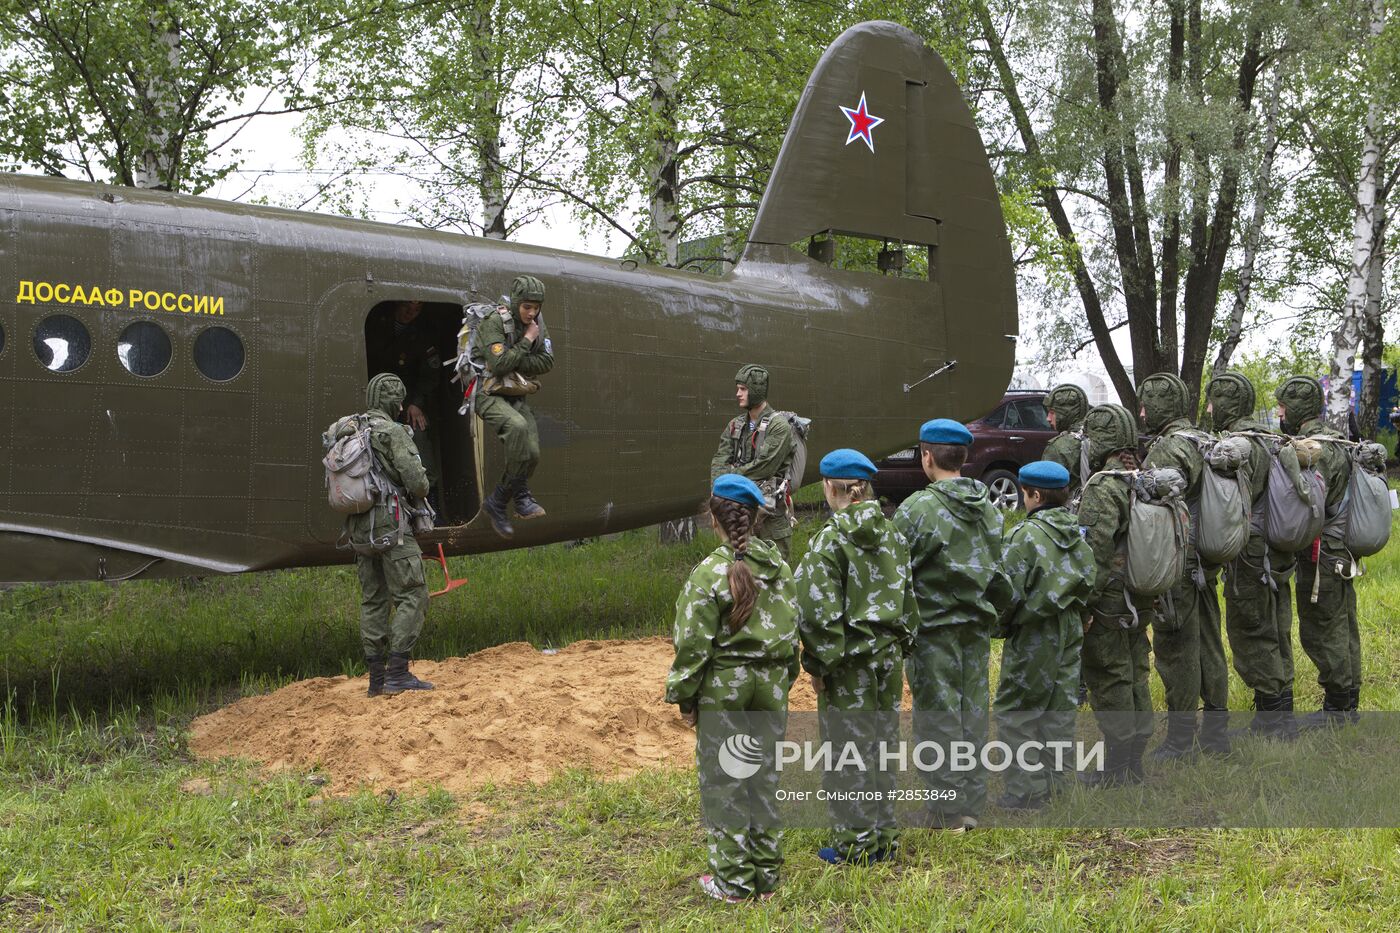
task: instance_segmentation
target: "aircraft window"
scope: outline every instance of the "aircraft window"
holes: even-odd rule
[[[88,358],[91,347],[90,335],[85,325],[77,319],[68,315],[56,314],[42,320],[34,333],[34,351],[41,364],[52,372],[71,372],[82,366]]]
[[[171,359],[172,353],[171,341],[165,331],[157,324],[145,321],[138,321],[127,326],[118,339],[117,354],[124,368],[135,375],[145,377],[157,376],[165,371]]]
[[[0,325],[0,355],[2,355],[4,350],[5,342],[5,335],[3,325]]]
[[[205,329],[195,340],[193,351],[195,364],[201,373],[211,380],[222,382],[235,378],[243,369],[245,357],[244,345],[238,335],[225,327],[215,326]]]
[[[930,248],[924,244],[904,243],[895,240],[827,233],[820,233],[802,242],[792,244],[793,248],[808,255],[811,259],[838,269],[871,273],[884,276],[922,280],[930,279]]]

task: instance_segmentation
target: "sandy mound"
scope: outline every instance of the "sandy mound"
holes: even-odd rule
[[[664,681],[673,656],[671,641],[660,637],[634,641],[582,641],[549,656],[525,643],[503,644],[463,658],[414,662],[414,673],[436,684],[437,690],[368,699],[365,678],[319,678],[295,683],[267,695],[246,698],[192,723],[189,748],[202,759],[234,756],[260,760],[272,768],[320,766],[330,775],[330,790],[344,793],[365,782],[378,787],[408,788],[419,782],[437,783],[453,792],[470,791],[486,783],[543,782],[567,767],[580,767],[615,777],[662,765],[686,767],[693,765],[694,735],[663,700]],[[816,709],[810,680],[804,675],[792,689],[792,709]]]

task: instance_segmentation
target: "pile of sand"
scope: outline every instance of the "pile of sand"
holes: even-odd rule
[[[320,766],[329,776],[331,792],[347,792],[365,783],[378,788],[408,788],[425,781],[459,793],[490,783],[543,782],[566,768],[577,767],[610,776],[624,776],[652,766],[692,767],[695,735],[663,700],[665,678],[674,654],[670,641],[661,637],[632,641],[582,641],[549,655],[525,643],[503,644],[463,658],[414,662],[413,673],[436,684],[436,690],[368,699],[365,678],[331,677],[297,682],[267,695],[246,698],[193,722],[189,746],[199,758],[240,757],[261,761],[271,768]],[[792,690],[791,709],[816,709],[810,680],[803,675]]]

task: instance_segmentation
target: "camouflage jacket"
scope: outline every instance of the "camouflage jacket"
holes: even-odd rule
[[[1076,435],[1084,430],[1082,421],[1071,428],[1056,435],[1047,445],[1043,454],[1043,459],[1057,463],[1069,470],[1071,478],[1069,488],[1072,496],[1079,487],[1083,478],[1079,476],[1081,464],[1081,450],[1082,438]]]
[[[427,497],[429,486],[426,473],[408,429],[376,408],[361,416],[369,419],[371,444],[379,468],[385,478],[412,497],[419,499]],[[352,545],[359,547],[368,546],[371,537],[381,537],[390,529],[407,527],[406,503],[392,500],[378,504],[367,512],[346,517],[345,531]],[[355,429],[351,425],[342,429],[338,436]]]
[[[998,636],[1010,637],[1023,627],[1058,620],[1065,612],[1080,616],[1087,612],[1096,574],[1094,553],[1085,540],[1076,516],[1066,508],[1040,508],[1007,534],[1003,566],[1010,588],[1010,597],[1000,609]]]
[[[674,626],[675,658],[667,678],[665,700],[688,708],[694,703],[711,668],[738,668],[748,665],[785,665],[791,681],[799,672],[799,643],[795,608],[796,596],[792,573],[773,545],[760,539],[750,539],[746,561],[756,580],[758,593],[751,617],[736,631],[730,628],[729,618],[733,600],[729,591],[728,570],[734,551],[728,544],[719,546],[693,570],[677,599]]]
[[[869,657],[895,644],[908,644],[913,632],[905,627],[913,618],[905,609],[914,603],[907,546],[876,502],[857,502],[835,513],[812,539],[795,575],[804,668],[819,677],[846,659]]]
[[[1202,472],[1206,467],[1204,457],[1198,444],[1193,437],[1209,441],[1214,439],[1207,433],[1197,428],[1185,417],[1173,420],[1164,426],[1150,444],[1147,456],[1143,464],[1144,469],[1172,468],[1178,471],[1186,481],[1185,500],[1195,503],[1199,498]]]
[[[535,377],[550,372],[553,367],[552,343],[542,316],[538,318],[539,334],[532,342],[523,339],[524,326],[518,317],[512,316],[512,332],[508,336],[505,323],[499,313],[486,315],[479,323],[473,352],[474,361],[483,362],[490,375],[500,377],[515,371],[526,377]]]
[[[731,472],[743,475],[757,483],[773,478],[786,467],[794,451],[795,443],[791,425],[770,405],[765,405],[756,422],[751,425],[747,411],[735,417],[726,425],[711,465],[711,480],[722,474]],[[757,441],[759,427],[765,418],[769,421],[760,450]]]
[[[1006,584],[1000,569],[1003,517],[991,503],[988,488],[969,477],[938,481],[906,499],[893,516],[894,525],[909,545],[912,574],[918,619],[909,621],[910,631],[970,622],[991,628],[997,616],[989,591],[993,586]]]
[[[1343,445],[1323,442],[1321,446],[1321,454],[1314,467],[1322,476],[1326,486],[1326,513],[1329,519],[1336,515],[1346,494],[1353,467],[1348,451]],[[1306,421],[1299,427],[1298,437],[1324,437],[1346,442],[1346,437],[1319,418]]]
[[[1251,451],[1248,467],[1251,492],[1251,503],[1259,503],[1267,488],[1272,456],[1263,439],[1250,437]],[[1231,424],[1226,433],[1244,432],[1277,435],[1277,433],[1266,425],[1247,419],[1241,419]]]
[[[1124,578],[1126,562],[1125,541],[1130,513],[1131,497],[1129,485],[1120,478],[1097,471],[1085,485],[1078,512],[1078,522],[1093,553],[1096,572],[1089,608],[1097,614],[1115,617],[1128,615]],[[1109,457],[1102,470],[1107,471],[1123,471],[1129,468],[1118,456]]]

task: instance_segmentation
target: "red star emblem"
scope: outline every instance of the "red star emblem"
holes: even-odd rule
[[[871,152],[875,152],[872,131],[875,127],[884,122],[883,118],[876,117],[868,112],[865,93],[862,92],[857,108],[851,108],[840,106],[839,108],[851,123],[846,145],[857,139],[863,140]]]

